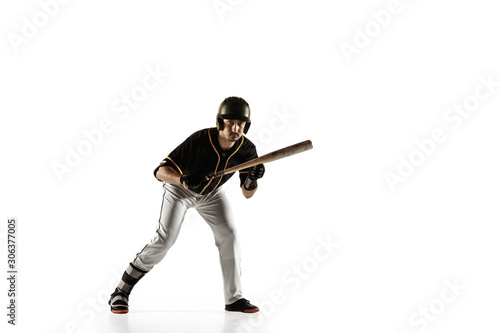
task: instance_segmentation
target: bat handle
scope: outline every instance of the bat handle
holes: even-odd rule
[[[218,176],[216,174],[212,172],[213,173],[208,174],[210,175],[205,176],[206,180],[210,180]]]

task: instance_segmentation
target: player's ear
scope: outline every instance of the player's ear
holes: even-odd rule
[[[222,118],[218,117],[217,118],[217,130],[219,131],[224,130],[224,120]]]

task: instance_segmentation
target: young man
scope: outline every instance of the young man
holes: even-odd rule
[[[233,174],[207,180],[206,175],[246,162],[257,157],[255,145],[243,135],[247,133],[251,123],[249,105],[244,99],[237,97],[228,97],[221,103],[217,116],[217,127],[198,131],[193,134],[169,154],[154,171],[155,178],[163,182],[164,192],[161,213],[155,237],[139,252],[123,274],[122,279],[109,300],[112,313],[128,313],[128,302],[130,293],[135,284],[148,272],[163,259],[170,247],[175,243],[187,209],[195,208],[212,229],[219,252],[224,284],[225,310],[249,313],[260,311],[257,307],[242,297],[240,278],[240,250],[230,207],[222,186]],[[240,185],[244,196],[250,199],[257,191],[257,180],[263,176],[265,171],[263,164],[240,171]]]

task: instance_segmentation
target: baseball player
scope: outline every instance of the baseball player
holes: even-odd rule
[[[224,284],[225,310],[249,313],[258,312],[259,308],[242,297],[242,289],[240,279],[240,250],[230,205],[222,187],[234,173],[207,180],[206,175],[246,162],[257,157],[255,145],[243,135],[247,133],[251,124],[249,104],[243,99],[238,97],[228,97],[221,103],[217,115],[217,127],[205,129],[195,132],[169,154],[154,171],[155,178],[163,182],[164,191],[160,217],[155,236],[147,245],[142,248],[124,272],[122,278],[109,301],[112,313],[128,313],[129,296],[135,284],[148,272],[163,259],[169,249],[175,242],[181,227],[186,211],[190,208],[195,208],[212,229],[219,254]],[[257,190],[257,180],[263,176],[265,171],[264,165],[260,164],[251,168],[240,171],[239,176],[243,195],[247,198],[251,198]]]

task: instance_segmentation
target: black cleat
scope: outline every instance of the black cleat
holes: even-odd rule
[[[129,312],[128,307],[128,300],[129,294],[128,294],[117,288],[116,288],[114,292],[111,295],[111,297],[108,303],[110,305],[112,314],[113,313],[122,314],[127,313]]]
[[[229,305],[226,305],[225,310],[228,311],[235,312],[254,313],[259,311],[259,308],[256,306],[251,304],[247,299],[243,298]]]

